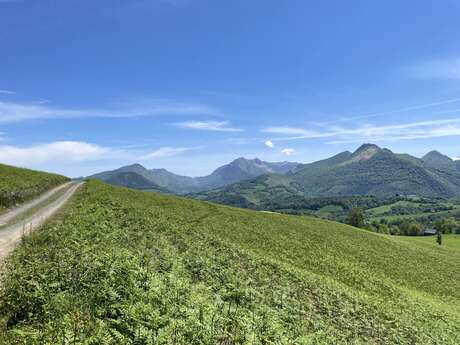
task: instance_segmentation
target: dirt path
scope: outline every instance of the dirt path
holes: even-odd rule
[[[60,208],[66,203],[79,187],[85,182],[73,183],[72,182],[59,187],[58,187],[31,202],[34,203],[32,206],[24,205],[25,209],[18,213],[17,209],[10,211],[16,214],[13,216],[8,216],[9,212],[3,215],[1,219],[13,219],[30,209],[34,206],[44,201],[62,189],[67,187],[67,190],[57,199],[42,208],[19,223],[9,225],[0,229],[0,260],[6,257],[14,248],[16,244],[20,241],[22,236],[28,234],[40,226],[56,212]],[[40,200],[35,203],[37,199],[42,199]]]
[[[70,186],[73,182],[69,182],[54,188],[34,199],[20,206],[7,211],[6,213],[0,215],[0,226],[7,224],[27,211],[43,202],[52,196],[56,193],[65,188]]]

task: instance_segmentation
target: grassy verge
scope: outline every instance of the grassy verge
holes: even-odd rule
[[[9,207],[22,203],[31,199],[58,185],[68,181],[68,178],[60,175],[13,167],[1,164],[0,165],[0,213]]]
[[[58,199],[63,195],[65,194],[67,190],[72,186],[70,184],[69,186],[59,190],[51,196],[45,200],[44,200],[33,207],[22,213],[16,217],[11,219],[8,223],[9,224],[0,225],[0,230],[5,227],[10,226],[8,225],[19,223],[24,220],[29,218],[30,216],[34,214],[39,210],[49,205]]]

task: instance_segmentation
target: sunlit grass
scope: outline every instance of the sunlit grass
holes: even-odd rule
[[[91,181],[81,191],[60,221],[50,224],[26,240],[10,259],[0,296],[0,343],[153,344],[458,344],[460,331],[460,273],[457,254],[452,250],[382,235],[319,219],[249,211],[181,198],[131,191]]]

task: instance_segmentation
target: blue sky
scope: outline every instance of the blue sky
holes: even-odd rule
[[[164,167],[174,172],[194,176],[207,174],[216,167],[240,156],[276,161],[284,160],[311,162],[345,150],[353,150],[365,142],[373,142],[398,152],[407,152],[419,156],[435,148],[452,157],[460,157],[460,4],[457,0],[421,1],[337,1],[206,0],[58,1],[0,0],[0,161],[7,163],[79,176],[136,162],[151,168]]]

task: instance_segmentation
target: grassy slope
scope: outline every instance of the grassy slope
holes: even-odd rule
[[[451,210],[441,211],[435,211],[417,212],[406,214],[385,215],[385,213],[390,212],[393,207],[414,207],[424,205],[417,202],[407,201],[397,201],[396,203],[381,206],[367,210],[366,212],[370,219],[378,221],[384,219],[388,221],[395,221],[408,219],[409,220],[414,220],[416,221],[430,216],[445,217],[451,217],[456,215],[460,215],[460,204],[453,202],[443,202],[439,201],[436,205],[437,206],[453,207]]]
[[[28,200],[54,187],[67,181],[68,179],[64,176],[25,169],[0,164],[0,209],[8,207]]]
[[[168,190],[158,185],[150,180],[139,174],[134,172],[120,172],[108,178],[105,182],[112,185],[119,186],[141,190],[162,193],[171,194]]]
[[[460,235],[454,235],[448,234],[450,235],[443,235],[443,252],[446,253],[452,252],[453,258],[457,257],[460,261]],[[431,249],[438,248],[438,244],[436,242],[436,236],[426,236],[424,237],[401,237],[401,240],[404,240],[413,245],[425,246]]]
[[[459,253],[446,247],[438,247],[380,235],[321,220],[242,210],[179,198],[149,194],[111,187],[91,180],[81,192],[60,223],[52,224],[28,238],[10,259],[0,296],[0,343],[25,342],[29,344],[47,342],[56,343],[86,340],[90,343],[105,343],[176,344],[382,344],[458,344],[460,331]]]
[[[292,184],[289,178],[283,175],[268,174],[249,180],[227,186],[219,189],[193,194],[192,197],[213,202],[226,204],[231,206],[248,207],[255,208],[261,205],[263,201],[270,200],[282,200],[294,196],[299,196],[303,194]]]

